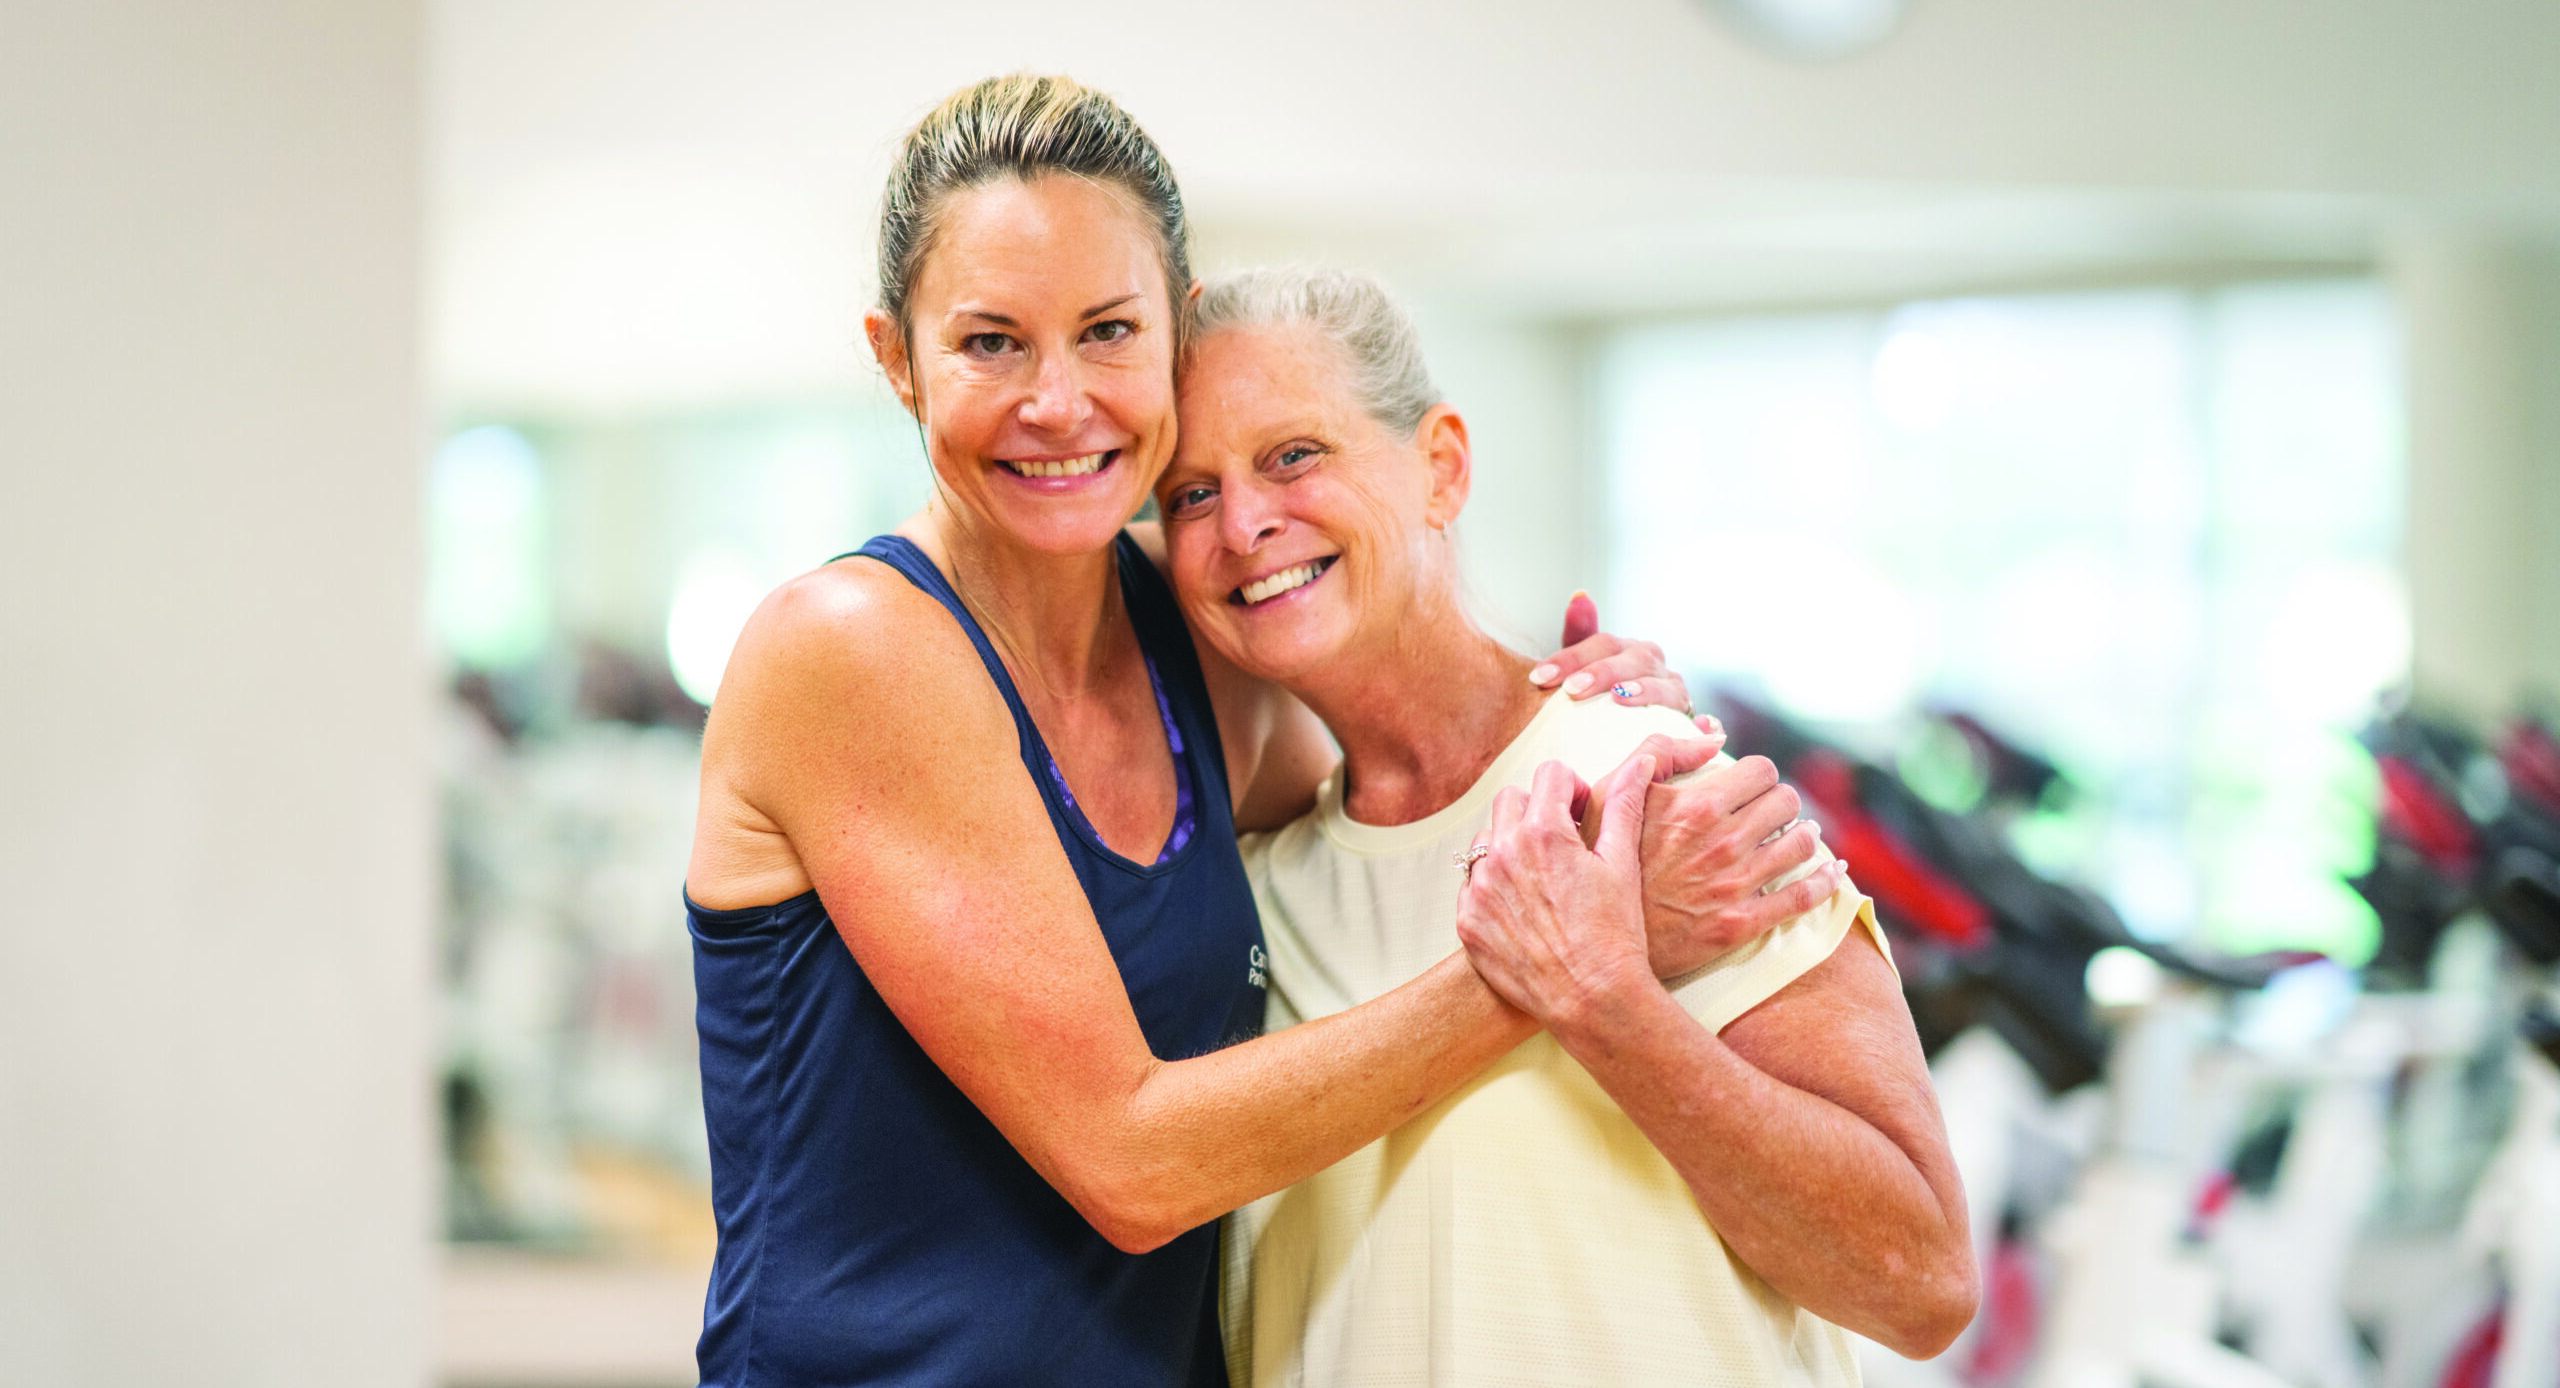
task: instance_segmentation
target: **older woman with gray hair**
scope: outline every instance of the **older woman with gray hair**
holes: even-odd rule
[[[1358,1153],[1232,1217],[1226,1295],[1231,1370],[1238,1384],[1797,1383],[1842,1388],[1858,1380],[1844,1327],[1914,1357],[1941,1351],[1970,1319],[1978,1294],[1964,1202],[1916,1038],[1870,906],[1826,852],[1804,869],[1835,885],[1824,903],[1688,975],[1659,982],[1649,961],[1638,861],[1654,767],[1638,750],[1650,734],[1689,732],[1675,712],[1545,696],[1528,678],[1531,662],[1487,636],[1465,613],[1451,532],[1473,483],[1467,426],[1430,383],[1411,324],[1373,281],[1334,272],[1258,271],[1210,285],[1181,387],[1177,456],[1156,488],[1177,590],[1194,631],[1241,668],[1285,686],[1324,719],[1344,753],[1313,812],[1244,846],[1272,960],[1267,1022],[1273,1029],[1336,1014],[1397,987],[1461,943],[1489,984],[1547,1028],[1464,1087]],[[1792,793],[1766,796],[1767,833],[1782,831],[1796,811]]]

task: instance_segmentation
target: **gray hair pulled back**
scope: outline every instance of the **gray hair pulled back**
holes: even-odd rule
[[[1187,294],[1190,278],[1187,214],[1171,167],[1151,138],[1110,97],[1062,76],[1018,74],[986,79],[954,93],[907,134],[891,169],[882,200],[878,246],[879,306],[906,331],[915,279],[932,247],[946,203],[958,193],[1006,176],[1028,182],[1050,173],[1078,177],[1117,191],[1141,211],[1159,240],[1178,343],[1187,337]]]
[[[1315,328],[1345,351],[1361,406],[1375,421],[1401,435],[1410,435],[1430,409],[1444,401],[1424,362],[1418,332],[1409,315],[1381,283],[1363,274],[1330,268],[1269,267],[1220,276],[1207,284],[1197,307],[1194,333],[1203,338],[1220,328],[1307,325]]]

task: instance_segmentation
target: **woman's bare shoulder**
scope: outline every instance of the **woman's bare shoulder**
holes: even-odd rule
[[[793,770],[812,761],[805,737],[844,744],[842,731],[821,729],[812,714],[834,703],[858,697],[850,691],[865,679],[864,653],[882,646],[871,638],[902,622],[898,596],[875,581],[888,571],[870,562],[841,560],[782,584],[759,604],[734,643],[705,727],[695,837],[685,878],[690,897],[719,910],[783,900],[810,890],[810,876],[779,821],[781,808],[791,797]],[[853,653],[853,659],[830,659],[838,651]]]
[[[946,608],[889,565],[858,556],[847,556],[802,574],[780,585],[761,603],[742,633],[742,646],[759,639],[782,643],[817,641],[833,647],[850,643],[847,653],[858,656],[877,652],[868,642],[895,635],[913,635],[934,627],[955,627]]]
[[[967,730],[983,720],[1005,721],[1006,713],[967,636],[940,603],[884,564],[848,557],[794,578],[770,593],[744,626],[733,650],[705,731],[705,767],[724,766],[757,773],[738,782],[740,791],[753,794],[752,782],[816,761],[833,763],[877,745],[886,752],[924,727]],[[822,747],[822,759],[801,755]]]

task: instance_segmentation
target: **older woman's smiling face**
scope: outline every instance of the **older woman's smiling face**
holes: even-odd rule
[[[1243,669],[1293,687],[1393,655],[1397,630],[1408,622],[1434,620],[1457,601],[1453,555],[1443,532],[1465,501],[1468,468],[1463,425],[1443,406],[1432,411],[1412,437],[1401,438],[1366,414],[1353,388],[1345,352],[1312,326],[1294,325],[1223,328],[1201,341],[1179,387],[1180,430],[1174,460],[1157,488],[1176,588],[1194,629]]]

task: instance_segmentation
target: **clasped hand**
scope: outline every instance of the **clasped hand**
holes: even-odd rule
[[[1765,758],[1753,757],[1699,771],[1723,745],[1720,732],[1701,739],[1651,738],[1596,786],[1587,787],[1561,762],[1541,765],[1527,790],[1506,787],[1494,799],[1490,828],[1476,842],[1492,850],[1475,864],[1459,900],[1458,932],[1477,971],[1503,997],[1549,1026],[1572,1021],[1620,990],[1683,974],[1821,903],[1844,880],[1845,864],[1830,862],[1781,888],[1772,885],[1815,858],[1819,830],[1798,818],[1800,801]]]

